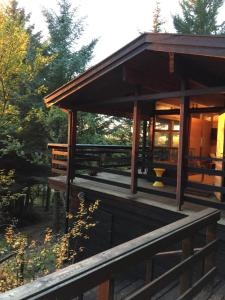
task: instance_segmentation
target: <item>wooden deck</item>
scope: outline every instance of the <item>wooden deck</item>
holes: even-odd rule
[[[152,193],[138,192],[136,194],[132,194],[130,190],[126,188],[116,186],[109,184],[104,183],[81,178],[76,178],[72,184],[72,191],[78,189],[85,192],[93,192],[100,197],[104,195],[112,196],[115,201],[120,201],[122,200],[140,207],[144,207],[146,205],[152,206],[187,216],[195,213],[205,209],[207,205],[205,206],[187,202],[185,202],[182,208],[182,212],[177,210],[177,204],[175,199],[176,191],[176,187],[166,185],[162,188],[158,188],[153,186],[153,184],[145,179],[139,178],[138,181],[138,186],[148,189],[152,190]],[[121,175],[114,174],[102,172],[92,177],[96,180],[101,179],[124,184],[130,184],[130,177]],[[55,177],[49,177],[49,184],[50,188],[62,191],[66,191],[66,176],[57,176]],[[191,190],[185,195],[199,199],[205,201],[209,201],[217,203],[222,203],[217,200],[215,196],[211,195],[207,196],[202,196],[195,190]],[[221,211],[221,218],[218,224],[225,225],[225,211]],[[164,194],[163,196],[154,193],[155,191]],[[167,197],[167,194],[171,196]]]
[[[217,277],[211,284],[207,285],[193,300],[225,300],[225,279]],[[133,280],[123,280],[116,282],[114,300],[122,300],[133,292],[137,289],[144,285],[144,279],[136,276]],[[151,300],[173,300],[179,298],[178,281],[177,281],[161,291],[161,292],[151,298]],[[96,288],[84,293],[83,300],[97,300],[97,290]]]
[[[106,195],[110,195],[116,199],[122,199],[125,201],[132,202],[138,205],[150,205],[155,206],[160,208],[177,212],[177,205],[175,199],[169,198],[162,196],[141,192],[137,192],[136,194],[132,194],[128,189],[99,182],[81,178],[76,178],[72,184],[72,190],[79,188],[83,191],[94,192],[101,196],[102,194]],[[125,176],[113,174],[103,172],[94,177],[97,179],[106,179],[115,182],[130,184],[130,178]],[[154,191],[160,191],[175,195],[175,187],[170,186],[166,186],[162,188],[153,187],[151,183],[144,179],[138,179],[138,185],[142,187],[147,189],[151,189]],[[66,176],[58,176],[56,177],[49,177],[49,183],[50,187],[57,190],[65,190]],[[206,207],[190,203],[185,203],[181,213],[185,215],[189,215],[202,210]]]

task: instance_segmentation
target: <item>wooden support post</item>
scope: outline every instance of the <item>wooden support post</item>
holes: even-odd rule
[[[76,111],[69,111],[68,116],[68,146],[67,153],[68,151],[67,168],[66,188],[66,212],[65,231],[67,234],[68,230],[68,226],[69,224],[68,219],[68,215],[70,207],[70,186],[73,179],[74,170],[73,172],[72,167],[73,154],[75,153],[76,137],[77,131],[76,133],[77,113]]]
[[[101,300],[113,300],[114,298],[114,280],[112,279],[109,280],[99,285],[98,294],[98,298],[96,299]]]
[[[185,184],[187,180],[187,161],[186,157],[188,153],[189,141],[189,127],[190,129],[189,121],[190,123],[189,112],[190,98],[188,97],[182,97],[180,102],[180,124],[179,145],[178,153],[177,174],[177,179],[176,198],[177,202],[178,210],[181,210],[183,202],[184,194]],[[182,89],[184,90],[185,89],[185,85],[182,81]]]
[[[152,166],[154,153],[153,150],[154,152],[154,144],[155,128],[155,115],[153,115],[150,120],[149,125],[149,165]],[[156,102],[155,104],[154,102],[153,111],[155,111]],[[151,169],[150,171],[152,171]]]
[[[225,169],[225,122],[224,124],[224,128],[223,132],[224,130],[223,139],[223,156],[222,167],[221,169],[224,173]],[[225,187],[225,176],[222,176],[221,182],[221,186],[224,187]],[[225,194],[221,193],[221,202],[225,202]]]
[[[191,287],[192,281],[192,269],[188,269],[181,275],[180,280],[180,293],[181,295]],[[193,239],[194,238],[190,237],[185,239],[182,241],[182,260],[186,259],[187,258],[192,255],[193,255]]]
[[[138,171],[138,160],[139,148],[140,130],[141,112],[141,108],[139,103],[138,102],[134,102],[133,117],[133,128],[132,143],[132,147],[131,166],[131,192],[133,193],[137,193],[137,189]]]
[[[146,166],[145,167],[146,161],[146,146],[147,130],[147,122],[145,119],[143,122],[143,129],[142,144],[142,165],[141,172],[144,173]]]
[[[210,225],[206,228],[206,242],[207,244],[217,239],[216,238],[217,223],[215,223]],[[213,254],[209,254],[205,259],[204,269],[204,273],[206,273],[212,269],[215,265],[215,253],[211,253]]]

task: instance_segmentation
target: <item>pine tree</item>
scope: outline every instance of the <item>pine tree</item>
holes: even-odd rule
[[[173,20],[174,26],[177,32],[183,34],[222,34],[224,29],[225,22],[219,25],[217,23],[217,17],[219,10],[222,6],[225,0],[181,0],[180,4],[182,11],[182,16],[177,15],[173,16]]]
[[[84,32],[84,18],[80,18],[78,15],[78,9],[72,7],[70,0],[59,0],[58,4],[59,10],[58,14],[52,10],[44,10],[43,13],[47,23],[49,34],[49,41],[48,54],[54,56],[54,60],[51,62],[46,70],[46,79],[48,87],[48,91],[50,93],[86,70],[88,63],[92,58],[95,45],[98,39],[94,39],[88,44],[78,48],[78,43]],[[52,141],[57,142],[66,142],[67,136],[67,115],[55,107],[50,109],[48,121],[51,129],[50,133]],[[89,114],[79,113],[79,122],[91,123],[95,124],[95,116]],[[87,140],[84,131],[82,134],[85,141]]]
[[[162,26],[165,22],[164,21],[161,17],[161,13],[160,2],[158,1],[156,1],[155,6],[155,8],[153,12],[153,18],[152,31],[156,33],[158,33],[162,31]]]
[[[73,9],[69,0],[61,0],[58,2],[59,10],[59,14],[51,10],[44,10],[44,15],[46,19],[49,33],[49,49],[48,47],[49,54],[54,56],[55,58],[48,67],[47,78],[49,93],[67,82],[79,74],[85,71],[88,63],[92,57],[94,48],[96,44],[97,40],[93,39],[90,43],[79,48],[76,47],[84,31],[84,19],[78,17],[77,8]]]

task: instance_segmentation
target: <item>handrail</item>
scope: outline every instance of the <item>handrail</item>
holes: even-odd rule
[[[79,172],[86,170],[89,175],[89,180],[95,180],[97,179],[92,177],[99,172],[106,172],[110,173],[110,169],[118,171],[122,171],[122,167],[130,167],[131,161],[131,151],[132,147],[128,145],[109,145],[87,144],[77,144],[75,150],[73,158],[71,162],[73,169]],[[67,144],[53,144],[48,144],[48,146],[52,151],[52,174],[66,175],[67,165],[67,157],[68,153],[67,148]],[[193,182],[187,179],[186,184],[186,188],[193,188],[201,190],[205,190],[211,192],[218,192],[225,195],[225,187]],[[225,173],[223,170],[210,169],[201,167],[187,166],[186,171],[198,174],[223,177]],[[170,164],[167,162],[152,161],[150,167],[153,168],[157,167],[164,168],[168,171],[176,172],[177,167],[176,164]],[[168,185],[176,185],[176,179],[164,176],[160,178],[158,178],[152,174],[148,175],[148,179],[161,181]],[[149,164],[148,164],[150,152],[149,151],[149,146],[143,157],[143,152],[140,150],[138,163],[142,166],[149,168]],[[222,162],[225,158],[216,158],[192,156],[185,157],[191,161],[201,160],[206,161],[212,161],[216,160]],[[118,185],[113,181],[111,181],[111,185]]]
[[[111,279],[116,275],[127,269],[131,266],[144,261],[148,262],[156,254],[163,251],[169,245],[181,240],[186,240],[204,228],[208,228],[206,234],[207,245],[200,250],[204,255],[200,258],[205,258],[205,274],[211,270],[215,269],[214,261],[211,256],[216,250],[215,245],[216,241],[215,226],[220,217],[220,211],[209,208],[191,216],[187,217],[146,234],[120,245],[91,257],[80,262],[48,275],[38,279],[33,282],[7,292],[1,295],[1,300],[8,300],[15,299],[19,300],[38,299],[46,300],[55,299],[72,299],[97,286]],[[175,266],[176,273],[181,275],[187,270],[179,265]],[[188,255],[190,261],[195,261],[198,256],[196,253]],[[160,285],[160,277],[157,284],[160,289],[166,286],[165,283]],[[188,254],[184,246],[183,250],[185,255]],[[183,264],[187,264],[185,260]]]
[[[85,144],[77,144],[75,148],[74,154],[71,163],[75,170],[87,170],[92,173],[96,174],[99,168],[108,168],[113,167],[117,168],[126,167],[130,166],[131,162],[131,153],[132,147],[124,145],[107,145]],[[48,146],[52,153],[52,174],[67,175],[67,166],[68,162],[67,159],[68,153],[67,144],[49,144]]]
[[[114,144],[110,145],[110,144],[105,145],[101,144],[76,144],[76,148],[91,148],[108,149],[110,148],[115,149],[126,149],[131,150],[132,148],[132,146],[130,145],[122,145]],[[48,146],[49,149],[54,148],[66,148],[69,146],[66,144],[61,144],[49,143]],[[146,146],[147,149],[150,147]],[[138,148],[142,148],[141,146]]]

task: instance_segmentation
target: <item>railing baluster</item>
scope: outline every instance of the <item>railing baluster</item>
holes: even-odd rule
[[[187,290],[190,288],[192,281],[192,268],[190,268],[183,273],[180,278],[180,293],[181,295]],[[187,258],[192,255],[193,255],[193,237],[189,237],[183,240],[182,241],[182,260],[186,259]]]
[[[98,290],[98,300],[113,300],[114,298],[114,280],[112,279],[109,280],[104,282],[99,285]]]
[[[216,240],[216,235],[217,223],[212,223],[214,224],[210,224],[206,229],[206,242],[207,244],[215,240]],[[205,258],[204,271],[204,273],[206,273],[210,270],[215,266],[215,253],[213,253],[209,255]]]
[[[155,259],[151,258],[147,260],[145,266],[146,266],[145,279],[146,284],[152,281],[154,277],[154,260]]]

